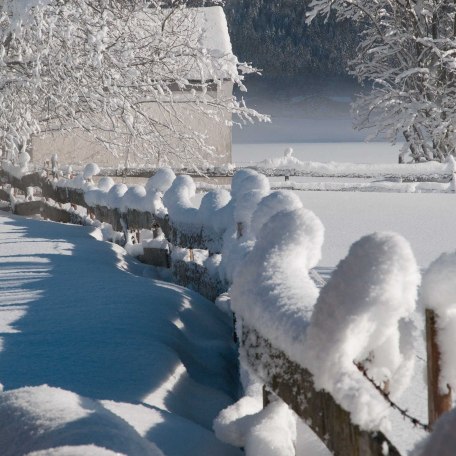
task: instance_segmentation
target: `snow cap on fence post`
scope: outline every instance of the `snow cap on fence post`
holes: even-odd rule
[[[347,257],[340,262],[329,281],[321,291],[306,336],[304,365],[313,373],[316,387],[327,390],[342,407],[351,413],[351,420],[365,429],[378,429],[384,427],[386,410],[385,402],[355,365],[361,362],[366,375],[379,385],[389,381],[392,395],[398,395],[408,384],[413,371],[414,356],[413,349],[414,326],[408,319],[414,310],[420,277],[414,256],[407,241],[395,233],[376,233],[364,237],[352,245]]]
[[[221,277],[228,282],[232,282],[235,269],[252,247],[254,240],[251,236],[250,229],[252,216],[262,198],[270,193],[270,187],[268,179],[263,175],[251,169],[243,169],[236,172],[232,178],[231,195],[231,200],[225,207],[221,209],[221,215],[230,219],[230,225],[224,233],[221,269]]]
[[[305,332],[315,301],[318,295],[318,290],[308,273],[309,269],[315,266],[320,259],[325,227],[314,213],[301,207],[291,211],[283,211],[275,214],[264,224],[252,249],[235,271],[231,294],[232,310],[249,326],[256,330],[274,346],[283,351],[293,360],[297,362],[301,361]]]
[[[429,419],[431,426],[441,414],[449,410],[452,406],[452,395],[451,391],[456,389],[456,363],[455,359],[456,341],[456,252],[443,254],[429,266],[423,277],[420,299],[420,304],[426,311],[426,330],[428,354],[428,384],[429,406]]]
[[[85,167],[83,171],[83,177],[86,181],[91,182],[92,182],[92,177],[100,173],[100,169],[97,164],[93,163],[88,163]]]
[[[122,202],[122,198],[129,188],[123,183],[119,183],[112,186],[107,193],[105,200],[105,205],[109,208],[120,208]]]
[[[199,209],[199,216],[202,224],[207,246],[211,254],[216,251],[221,252],[223,248],[223,235],[227,229],[231,226],[233,219],[233,205],[230,204],[231,196],[227,190],[223,189],[216,189],[207,193],[202,199]]]
[[[176,177],[176,176],[172,169],[168,167],[164,167],[157,169],[154,175],[149,178],[145,185],[145,187],[148,193],[153,192],[158,192],[165,193],[171,186]]]
[[[174,179],[170,188],[166,192],[163,197],[163,202],[173,223],[187,226],[197,224],[199,221],[198,209],[196,208],[191,200],[196,195],[196,186],[192,178],[187,175],[180,175]]]
[[[240,234],[244,237],[249,234],[251,218],[258,204],[270,191],[270,187],[268,179],[263,175],[251,170],[239,170],[233,177],[231,194],[234,202],[234,220]]]
[[[291,211],[302,207],[302,202],[296,194],[290,191],[282,190],[272,192],[261,200],[252,216],[251,227],[251,232],[254,237],[258,237],[259,233],[263,227],[273,215],[284,210]]]

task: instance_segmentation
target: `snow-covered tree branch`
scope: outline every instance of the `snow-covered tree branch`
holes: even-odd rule
[[[363,28],[361,43],[358,48],[357,56],[351,63],[351,71],[361,82],[372,84],[372,90],[361,96],[354,105],[355,123],[359,129],[374,128],[374,135],[385,134],[392,141],[403,139],[405,143],[401,159],[409,152],[413,161],[440,160],[451,154],[455,154],[456,134],[456,4],[449,0],[313,0],[309,20],[319,14],[328,16],[333,10],[339,19],[350,19],[360,24]]]
[[[232,53],[223,52],[216,45],[211,49],[203,39],[203,30],[207,25],[201,10],[187,7],[187,1],[178,1],[167,5],[157,0],[21,0],[5,0],[0,22],[0,136],[10,157],[29,143],[32,136],[51,131],[83,132],[98,140],[114,153],[122,155],[126,162],[135,158],[144,162],[165,163],[171,159],[189,166],[212,152],[204,134],[195,130],[187,119],[196,116],[230,123],[232,113],[242,122],[265,118],[247,107],[230,93],[217,90],[226,79],[243,88],[243,76],[238,73],[239,63]],[[255,70],[248,65],[242,65],[243,72]]]

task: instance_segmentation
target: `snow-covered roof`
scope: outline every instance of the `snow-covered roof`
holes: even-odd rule
[[[206,49],[209,54],[220,59],[215,69],[217,77],[227,79],[231,79],[233,74],[237,74],[237,58],[233,55],[226,17],[222,7],[220,6],[214,6],[210,7],[190,8],[196,13],[193,19],[195,20],[195,29],[201,30],[201,35],[199,39],[199,43],[202,49]],[[199,79],[200,74],[188,76],[192,79]]]
[[[222,55],[232,54],[232,48],[225,14],[222,7],[218,6],[211,7],[194,8],[197,12],[197,22],[196,26],[200,28],[203,32],[201,39],[201,45],[215,55],[224,56]]]

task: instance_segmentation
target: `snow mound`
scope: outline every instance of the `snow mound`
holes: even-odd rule
[[[113,187],[115,183],[113,179],[110,177],[102,177],[98,182],[98,187],[101,191],[106,192],[107,192]]]
[[[193,204],[191,200],[196,195],[196,186],[192,178],[186,175],[182,175],[177,177],[176,177],[168,191],[164,194],[163,199],[164,204],[168,211],[170,217],[173,223],[183,226],[186,226],[190,224],[197,224],[199,219],[198,210]]]
[[[221,411],[213,424],[213,428],[218,439],[226,443],[239,447],[244,447],[246,442],[248,432],[252,422],[257,414],[262,411],[263,407],[262,400],[251,396],[244,396],[234,404]]]
[[[100,173],[100,169],[97,164],[93,163],[90,163],[86,165],[83,171],[83,177],[85,180],[89,180],[94,176]]]
[[[129,187],[123,196],[121,203],[121,207],[120,208],[122,212],[126,212],[129,209],[143,210],[145,206],[146,194],[146,190],[144,186],[138,185],[134,185]]]
[[[232,179],[231,192],[232,197],[236,199],[240,196],[251,191],[258,190],[262,190],[265,192],[269,190],[269,182],[267,178],[263,175],[251,169],[241,169],[234,174]]]
[[[159,168],[153,176],[149,178],[145,186],[147,193],[154,192],[158,192],[165,193],[171,186],[176,177],[174,173],[171,168],[167,167],[162,167],[164,168]]]
[[[261,402],[250,396],[246,396],[235,404],[222,411],[214,422],[214,429],[217,437],[221,440],[234,446],[244,447],[246,456],[292,456],[296,454],[295,448],[296,438],[296,418],[287,405],[278,400],[270,404],[263,409]]]
[[[122,204],[122,199],[124,195],[128,190],[128,188],[125,184],[122,183],[113,185],[107,194],[105,200],[105,205],[110,208],[120,208]]]
[[[256,422],[252,427],[249,432],[245,447],[246,456],[295,456],[296,452],[295,448],[296,440],[296,419],[287,405],[280,401],[274,401],[258,414]]]
[[[294,193],[289,191],[275,191],[266,196],[261,200],[252,217],[252,226],[251,230],[253,236],[257,237],[262,228],[265,224],[272,216],[281,211],[298,209],[302,207],[302,203],[298,196]]]
[[[140,436],[129,424],[103,407],[100,403],[65,390],[44,385],[37,387],[27,387],[0,393],[0,446],[3,456],[14,456],[38,451],[38,455],[72,455],[83,454],[83,448],[93,444],[95,451],[87,454],[103,456],[113,454],[163,456],[162,452],[153,444]]]
[[[431,264],[425,273],[423,279],[420,296],[420,304],[423,310],[427,308],[436,311],[438,318],[438,333],[437,337],[442,359],[439,383],[439,387],[442,393],[446,394],[449,391],[447,385],[454,389],[456,388],[456,363],[454,352],[456,345],[456,284],[455,280],[456,270],[456,252],[443,254]]]
[[[305,344],[304,365],[313,373],[316,387],[330,392],[339,404],[351,413],[352,422],[366,429],[378,429],[386,426],[385,413],[388,408],[381,397],[361,374],[354,363],[361,363],[367,374],[379,384],[388,384],[392,392],[398,394],[408,385],[413,371],[413,326],[407,321],[414,310],[420,276],[411,248],[405,239],[395,233],[376,233],[364,237],[352,245],[347,257],[341,261],[325,287],[321,290],[306,336]]]
[[[452,456],[455,454],[456,442],[456,409],[454,409],[449,412],[441,416],[436,422],[434,426],[433,431],[426,439],[418,444],[413,452],[411,452],[411,456]]]
[[[230,212],[223,209],[230,203],[231,195],[227,190],[221,189],[217,189],[206,193],[202,199],[199,210],[200,217],[204,225],[210,227],[219,233],[223,233],[232,221],[232,217],[229,218]]]
[[[324,232],[323,225],[313,212],[301,208],[293,211],[276,213],[261,229],[256,243],[251,251],[235,271],[231,294],[232,308],[247,325],[256,329],[276,347],[288,353],[290,357],[296,361],[301,360],[305,332],[313,307],[318,295],[318,290],[307,272],[319,261]]]

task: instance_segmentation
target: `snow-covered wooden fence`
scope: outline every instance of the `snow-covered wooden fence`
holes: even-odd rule
[[[401,454],[382,432],[389,396],[388,389],[403,387],[395,376],[413,353],[406,344],[397,345],[404,329],[398,329],[414,309],[418,276],[413,257],[405,241],[391,235],[365,238],[354,245],[347,259],[319,293],[312,278],[312,269],[318,261],[322,240],[321,222],[290,192],[271,191],[266,177],[252,170],[241,170],[233,176],[231,192],[216,190],[205,195],[199,208],[192,204],[197,186],[189,176],[176,177],[170,169],[159,170],[144,187],[115,184],[108,177],[94,185],[92,178],[97,166],[90,165],[76,178],[55,180],[42,173],[23,174],[9,166],[2,166],[2,179],[7,185],[0,192],[0,199],[9,201],[16,213],[25,215],[36,213],[53,220],[84,224],[96,220],[110,224],[115,231],[123,232],[124,242],[131,242],[131,231],[146,229],[164,235],[143,247],[142,259],[163,266],[171,263],[178,282],[191,287],[213,300],[230,287],[231,307],[237,318],[237,336],[240,343],[241,356],[264,382],[268,389],[288,404],[312,429],[335,455],[372,456]],[[437,380],[430,382],[442,397],[440,352],[433,347],[430,371]],[[346,270],[358,269],[356,291],[346,296],[338,284],[349,280]],[[372,320],[362,342],[352,343],[366,328],[353,326],[354,321]],[[392,364],[386,366],[376,365],[376,352],[385,360],[383,343],[391,352],[386,356]],[[178,251],[170,259],[161,241],[171,243]],[[390,377],[377,376],[383,367],[390,372]],[[434,406],[440,414],[449,406]],[[339,388],[345,381],[349,384],[347,391]],[[33,197],[29,187],[34,187],[38,196]],[[23,191],[23,199],[16,194],[16,190]],[[337,352],[342,340],[346,346]],[[201,254],[204,260],[194,259]]]

